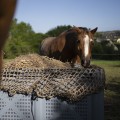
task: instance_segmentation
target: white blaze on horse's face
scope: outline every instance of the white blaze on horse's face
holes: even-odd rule
[[[84,53],[85,59],[88,55],[89,53],[89,49],[90,45],[89,47],[90,41],[90,39],[88,35],[85,35],[84,42]]]

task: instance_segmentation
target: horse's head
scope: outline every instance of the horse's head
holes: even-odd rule
[[[84,67],[88,67],[90,65],[91,53],[94,42],[94,38],[93,38],[96,31],[97,31],[97,26],[96,28],[92,30],[88,30],[87,28],[79,27],[79,29],[77,29],[78,34],[77,39],[77,51],[79,58],[80,56],[81,61],[81,65]]]

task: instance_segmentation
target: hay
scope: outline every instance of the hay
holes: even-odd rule
[[[61,62],[61,61],[53,59],[54,58],[50,58],[46,56],[41,56],[37,54],[29,54],[27,55],[22,55],[18,57],[17,57],[13,60],[12,61],[5,64],[4,65],[3,67],[6,68],[43,68],[41,69],[48,68],[70,68],[70,64]]]
[[[69,64],[60,62],[60,61],[43,56],[40,56],[36,54],[31,54],[27,55],[22,55],[16,58],[12,61],[4,65],[3,71],[2,74],[2,79],[0,85],[0,89],[8,92],[10,96],[12,96],[16,94],[32,94],[36,99],[36,97],[49,99],[53,97],[65,98],[63,99],[71,102],[78,101],[84,97],[89,94],[92,94],[100,91],[104,89],[105,81],[105,74],[104,69],[101,68],[96,66],[92,66],[89,68],[78,67],[76,68],[71,68]]]

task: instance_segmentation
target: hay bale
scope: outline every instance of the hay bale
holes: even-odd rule
[[[31,94],[33,98],[37,98],[36,97],[49,99],[53,97],[58,97],[70,102],[74,101],[78,101],[87,95],[99,92],[99,91],[103,90],[105,83],[105,76],[104,69],[101,68],[97,66],[93,65],[88,68],[78,67],[71,68],[70,64],[64,63],[60,61],[44,56],[42,56],[35,54],[30,54],[26,55],[22,55],[16,58],[10,62],[4,65],[4,68],[2,74],[2,79],[0,85],[0,90],[8,92],[10,96],[12,96],[16,94],[23,94],[28,95],[26,94]]]
[[[18,57],[17,57],[13,60],[5,64],[4,63],[4,68],[69,68],[71,67],[70,64],[61,62],[61,61],[53,59],[54,58],[50,58],[46,56],[41,56],[37,54],[28,54],[26,55],[22,55]]]

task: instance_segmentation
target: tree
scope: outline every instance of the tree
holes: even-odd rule
[[[103,54],[104,53],[103,48],[101,44],[102,43],[99,43],[95,41],[95,42],[92,52],[94,54]]]
[[[64,25],[62,26],[58,26],[50,30],[46,33],[48,36],[53,36],[53,37],[57,36],[64,31],[69,29],[73,26],[67,25],[68,26]]]
[[[12,24],[9,34],[7,42],[4,48],[5,56],[7,58],[13,58],[22,54],[32,53],[37,52],[39,51],[39,47],[40,43],[42,40],[43,39],[47,36],[46,35],[41,33],[35,33],[32,29],[31,25],[24,22],[22,22],[18,23],[17,20],[18,19],[14,19],[12,23]]]

